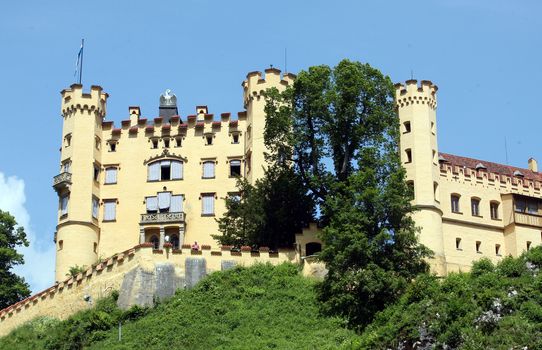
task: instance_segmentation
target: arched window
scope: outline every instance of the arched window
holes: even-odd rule
[[[159,240],[158,236],[155,235],[151,236],[150,241],[152,244],[153,242],[153,249],[159,249]]]
[[[160,161],[156,161],[148,165],[148,181],[157,181],[174,180],[178,180],[183,178],[183,164],[181,161],[173,160],[162,160]]]
[[[454,213],[460,213],[460,195],[456,194],[452,194],[451,197],[451,211]]]
[[[311,242],[306,244],[306,256],[310,256],[315,254],[321,251],[321,244],[316,242]]]
[[[490,202],[490,211],[491,219],[496,220],[500,219],[499,218],[499,202],[495,201],[491,201],[493,202]]]
[[[471,200],[471,212],[472,216],[480,216],[480,199],[476,197],[472,197]]]

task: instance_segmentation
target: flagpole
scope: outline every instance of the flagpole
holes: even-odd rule
[[[82,71],[83,65],[84,47],[84,39],[82,39],[81,48],[81,58],[80,62],[79,77],[79,84],[83,83],[82,82]]]

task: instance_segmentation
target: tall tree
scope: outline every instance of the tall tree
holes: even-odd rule
[[[18,227],[14,217],[7,212],[0,210],[0,309],[4,308],[25,298],[30,295],[29,287],[22,277],[18,276],[11,271],[14,266],[24,263],[23,255],[17,252],[16,248],[19,246],[28,246],[28,242],[23,227]]]
[[[393,85],[389,77],[367,64],[343,60],[335,67],[321,66],[311,67],[299,74],[292,88],[284,92],[267,91],[267,123],[265,133],[266,146],[271,149],[270,160],[275,163],[292,162],[296,173],[303,179],[303,185],[318,202],[324,228],[322,238],[324,245],[320,258],[325,262],[329,272],[321,286],[319,295],[325,311],[345,316],[353,327],[362,327],[370,321],[375,313],[397,298],[411,279],[429,268],[423,259],[430,252],[417,242],[415,225],[410,216],[414,209],[410,204],[411,192],[405,182],[405,172],[399,160],[399,121],[393,105]]]

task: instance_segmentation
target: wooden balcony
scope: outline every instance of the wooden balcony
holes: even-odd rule
[[[58,175],[56,175],[53,179],[53,187],[57,193],[59,193],[65,190],[69,190],[69,188],[72,183],[71,178],[72,178],[72,174],[68,172],[63,172]]]
[[[181,223],[185,221],[185,212],[177,212],[175,213],[153,213],[141,214],[141,219],[140,224],[154,224],[175,223]]]
[[[519,212],[514,212],[514,221],[516,224],[525,225],[541,228],[542,228],[542,216],[534,214],[531,214]]]

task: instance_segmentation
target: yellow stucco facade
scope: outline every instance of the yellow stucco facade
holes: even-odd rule
[[[399,114],[401,131],[400,138],[401,160],[407,171],[407,179],[414,190],[414,204],[418,209],[414,216],[417,226],[421,227],[420,241],[434,251],[434,258],[430,260],[433,271],[441,275],[456,271],[468,271],[474,261],[484,257],[496,262],[509,255],[517,256],[529,248],[542,243],[542,175],[538,171],[536,160],[530,158],[527,168],[520,168],[469,158],[439,152],[437,138],[437,87],[429,81],[408,80],[405,84],[396,84],[396,106]]]

